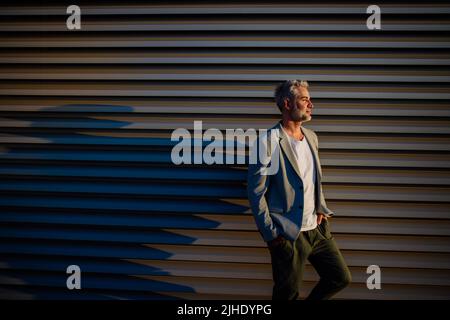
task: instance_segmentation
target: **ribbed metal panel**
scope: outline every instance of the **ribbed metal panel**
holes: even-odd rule
[[[318,132],[325,195],[336,214],[330,225],[353,274],[354,283],[335,298],[348,299],[450,299],[450,89],[450,6],[443,1],[410,4],[377,2],[382,12],[382,31],[366,30],[366,5],[350,2],[298,4],[266,2],[139,4],[116,2],[105,6],[91,2],[82,6],[82,31],[66,31],[66,7],[51,5],[0,8],[0,256],[0,298],[39,299],[63,298],[72,299],[268,299],[271,294],[270,258],[254,223],[246,197],[246,165],[175,165],[171,163],[171,132],[178,127],[192,128],[195,120],[203,120],[203,128],[270,128],[280,116],[271,97],[275,83],[287,78],[309,79],[316,115],[306,126]],[[66,267],[75,264],[82,268],[82,291],[66,290]],[[367,290],[366,267],[375,264],[382,268],[382,290]],[[319,277],[308,264],[301,296],[305,297]]]

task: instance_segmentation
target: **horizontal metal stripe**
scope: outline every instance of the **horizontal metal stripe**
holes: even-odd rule
[[[450,82],[450,72],[445,70],[422,70],[415,68],[415,70],[390,70],[386,68],[382,70],[366,70],[362,67],[358,70],[329,68],[312,69],[302,68],[277,69],[271,68],[262,69],[224,68],[211,67],[205,68],[192,68],[180,67],[176,68],[142,67],[137,68],[117,66],[113,68],[92,68],[80,67],[72,68],[32,67],[27,68],[17,67],[5,67],[0,71],[0,80],[123,80],[171,80],[182,81],[186,80],[205,81],[213,80],[244,81],[282,81],[287,78],[295,77],[299,74],[310,81],[339,82],[425,82]]]
[[[198,277],[147,276],[138,276],[134,277],[124,276],[103,276],[85,275],[83,278],[84,288],[115,289],[140,291],[165,292],[170,292],[172,291],[182,293],[208,294],[251,295],[269,298],[272,290],[271,281],[267,280],[229,279],[209,279]],[[376,293],[378,299],[391,295],[397,296],[399,298],[405,295],[401,295],[399,291],[409,297],[414,296],[419,296],[437,299],[448,299],[449,295],[448,290],[445,286],[411,286],[391,285],[385,285],[382,290],[378,290],[368,291],[366,285],[351,284],[349,288],[345,291],[347,295],[351,294],[356,296],[356,292],[351,292],[355,289],[364,292],[360,298],[370,296],[372,299]],[[19,272],[7,272],[0,280],[2,284],[16,285],[21,286],[26,284],[37,285],[45,285],[55,287],[65,287],[66,275],[54,273],[43,273]],[[305,280],[301,290],[301,296],[306,295],[315,284]],[[374,294],[373,291],[379,291]]]
[[[235,185],[222,186],[207,184],[198,185],[194,184],[185,185],[180,183],[176,186],[170,183],[146,183],[136,184],[99,181],[95,183],[90,182],[72,181],[65,183],[54,181],[43,182],[39,181],[26,182],[8,181],[0,185],[0,190],[12,192],[27,191],[29,195],[27,198],[28,202],[22,205],[28,206],[61,207],[72,207],[71,202],[60,197],[68,194],[81,195],[96,195],[96,197],[117,195],[134,197],[139,196],[157,196],[173,197],[180,196],[197,198],[199,200],[206,197],[218,197],[222,198],[233,197],[247,198],[247,193],[244,185]],[[330,199],[369,201],[412,201],[435,202],[448,202],[449,189],[442,187],[429,187],[425,189],[417,186],[410,187],[402,186],[338,185],[326,185],[324,189],[325,196]],[[44,197],[42,193],[54,193],[54,197],[59,194],[58,199],[53,200],[47,195],[48,206],[33,197],[39,194]],[[6,199],[0,201],[1,205],[17,206],[21,205],[13,194]],[[81,207],[92,205],[92,200],[88,199],[79,201],[83,203]],[[109,208],[105,204],[98,202],[98,208]]]
[[[4,270],[33,270],[52,271],[65,270],[69,264],[79,265],[83,273],[118,274],[149,275],[201,276],[202,277],[234,278],[267,279],[271,278],[270,270],[270,265],[266,264],[250,264],[207,262],[172,261],[156,260],[106,260],[78,258],[72,257],[63,259],[59,258],[48,258],[34,257],[30,258],[22,257],[5,257],[0,264],[0,268]],[[312,279],[311,268],[308,266],[307,277]]]
[[[439,220],[432,220],[394,219],[378,219],[356,218],[337,218],[331,220],[330,224],[333,232],[342,233],[352,233],[352,232],[364,234],[368,233],[377,234],[410,235],[429,235],[450,236],[450,222]]]
[[[66,256],[75,258],[79,257],[108,258],[165,260],[219,262],[236,263],[270,263],[270,256],[267,248],[219,246],[206,246],[155,244],[131,244],[120,242],[113,243],[70,241],[61,240],[57,241],[36,239],[31,240],[22,240],[8,239],[0,243],[0,252],[4,254],[11,254],[38,255],[43,257]],[[376,262],[381,267],[450,269],[450,263],[449,254],[443,253],[426,252],[422,253],[418,252],[374,251],[348,250],[340,248],[349,266],[367,266]]]
[[[48,144],[79,145],[128,146],[146,146],[171,147],[176,145],[179,141],[170,141],[170,135],[166,133],[128,132],[83,131],[79,131],[75,134],[45,134],[29,133],[20,135],[12,134],[0,134],[0,142],[4,144]],[[359,134],[356,136],[324,134],[320,136],[320,149],[364,150],[425,151],[450,151],[450,139],[446,137],[399,137],[391,135],[371,135]],[[204,142],[204,146],[208,145],[211,142]]]
[[[243,48],[348,48],[450,48],[448,38],[435,36],[419,37],[415,35],[398,37],[377,37],[373,36],[370,38],[357,36],[349,37],[334,37],[330,38],[325,36],[281,37],[245,36],[241,35],[237,36],[193,37],[172,37],[126,36],[99,36],[93,37],[73,36],[42,36],[38,38],[27,36],[6,37],[0,35],[0,48],[127,48]]]
[[[140,134],[140,138],[136,138],[136,133],[126,134],[116,131],[117,132],[101,133],[95,132],[91,137],[89,132],[80,132],[74,135],[65,135],[31,134],[27,134],[27,136],[10,134],[0,134],[0,142],[5,143],[11,143],[16,144],[20,143],[53,144],[75,144],[98,145],[134,145],[157,146],[174,146],[176,143],[170,141],[170,136],[168,139],[167,135],[150,134],[144,133]]]
[[[67,266],[71,264],[78,265],[84,274],[94,273],[105,274],[147,275],[152,276],[165,275],[210,278],[249,279],[272,280],[271,268],[269,264],[247,264],[203,262],[166,261],[162,260],[129,260],[125,261],[113,260],[108,261],[87,259],[52,259],[13,257],[6,257],[0,264],[0,269],[22,271],[27,270],[60,271],[66,270]],[[383,268],[383,284],[390,284],[438,285],[443,286],[450,285],[449,270],[439,270],[405,269]],[[353,283],[366,283],[367,275],[365,267],[350,267]],[[305,267],[304,281],[318,281],[319,277],[310,264]]]
[[[0,205],[7,206],[15,206],[19,205],[43,207],[72,207],[72,201],[63,198],[65,194],[86,195],[96,195],[96,197],[118,195],[123,196],[186,197],[195,197],[199,202],[203,198],[231,198],[236,197],[247,198],[247,191],[243,184],[230,185],[210,184],[183,184],[179,180],[177,184],[159,181],[136,183],[97,181],[93,182],[73,181],[66,182],[54,181],[42,181],[36,180],[25,182],[3,179],[0,183],[0,189],[4,192],[21,192],[23,201],[18,201],[17,195],[11,195],[4,199],[0,199]],[[450,188],[443,187],[403,186],[344,185],[338,184],[329,184],[324,187],[325,198],[332,200],[387,201],[407,201],[440,202],[450,202],[449,194]],[[93,205],[91,199],[81,200],[80,207]],[[35,198],[37,193],[41,194],[42,199],[47,201],[47,203]],[[98,201],[99,208],[108,208],[109,206],[104,207],[105,203]],[[43,195],[43,193],[52,193],[53,198],[49,195]],[[29,193],[27,197],[23,196],[25,191]],[[26,198],[27,202],[23,203]]]
[[[48,181],[18,181],[3,179],[0,183],[0,190],[5,191],[37,191],[54,193],[54,198],[59,193],[74,193],[97,194],[141,195],[162,196],[207,197],[242,197],[246,196],[245,188],[242,183],[235,186],[230,184],[226,185],[222,185],[217,183],[205,185],[175,183],[167,181],[150,181],[138,183],[102,181],[97,180],[89,182],[73,181],[68,182]],[[0,204],[14,203],[15,201],[9,202],[9,197],[4,200],[0,200]]]
[[[257,47],[265,48],[269,47],[282,48],[392,48],[404,48],[445,49],[450,47],[449,43],[445,41],[431,41],[427,42],[421,41],[401,41],[397,42],[381,41],[346,41],[336,42],[302,41],[295,42],[281,41],[218,41],[151,41],[139,40],[115,41],[111,40],[108,42],[104,40],[100,40],[96,42],[83,41],[53,40],[32,41],[32,39],[22,39],[18,41],[3,39],[0,36],[0,48],[68,48],[72,47],[81,48],[88,48],[92,47],[99,48],[114,48],[118,47],[125,48],[186,48],[190,47],[203,48],[259,48]]]
[[[43,82],[32,81],[27,83],[2,83],[0,94],[7,95],[67,96],[68,95],[89,97],[96,96],[135,97],[203,97],[258,98],[273,98],[273,85],[256,85],[231,83],[226,85],[219,83],[215,84],[198,82],[187,85],[176,82],[164,85],[160,83],[138,83],[132,84],[128,82],[123,83],[119,82],[105,83],[107,82],[89,83],[80,81],[58,82],[53,81]],[[389,86],[385,84],[381,85],[342,84],[339,86],[317,84],[314,88],[313,98],[366,99],[411,99],[450,100],[448,89],[443,86],[436,86],[410,85],[406,87],[399,87]]]
[[[450,59],[436,59],[414,58],[391,59],[371,58],[275,58],[236,58],[230,57],[216,58],[212,57],[186,58],[143,58],[139,57],[135,58],[119,57],[115,58],[101,57],[85,57],[63,58],[59,55],[58,57],[31,57],[29,58],[20,56],[12,57],[7,57],[0,55],[0,63],[5,64],[67,64],[71,63],[86,64],[250,64],[293,65],[311,64],[330,65],[385,65],[438,66],[443,66],[450,65]]]
[[[95,6],[91,5],[81,5],[83,15],[159,15],[163,14],[180,15],[243,14],[318,14],[323,15],[328,14],[332,15],[353,14],[367,15],[366,10],[368,5],[351,3],[347,4],[343,3],[338,5],[328,4],[280,4],[275,5],[271,4],[260,4],[251,6],[231,4],[224,2],[223,4],[216,3],[203,6],[183,4],[183,6],[163,5],[136,5],[132,4],[122,5]],[[425,6],[416,6],[412,4],[407,6],[399,3],[381,4],[383,14],[450,14],[450,9],[446,4],[439,3],[429,3]],[[35,16],[39,15],[52,16],[56,15],[67,16],[66,10],[67,6],[25,7],[4,6],[0,12],[0,15],[11,16],[18,15],[22,15],[26,16],[30,15]]]
[[[321,150],[320,155],[321,163],[323,167],[330,166],[341,167],[339,166],[357,168],[361,166],[370,167],[377,167],[381,168],[386,167],[397,167],[406,169],[410,167],[421,168],[432,168],[436,169],[441,168],[448,168],[450,165],[450,155],[440,154],[435,153],[427,154],[391,152],[384,152],[383,154],[375,153],[365,153],[361,151],[357,151],[339,152],[335,151]]]
[[[58,201],[54,200],[52,204],[43,204],[35,197],[29,196],[28,198],[35,207],[45,207],[47,211],[53,208],[67,208],[92,209],[111,210],[115,211],[126,210],[131,213],[150,212],[162,212],[217,213],[227,213],[231,214],[242,213],[246,213],[251,214],[247,199],[203,199],[200,201],[193,199],[154,199],[98,198],[96,202],[88,198],[74,197],[63,197],[59,196]],[[338,216],[347,217],[374,217],[432,219],[448,219],[448,214],[449,210],[448,205],[444,204],[399,202],[399,203],[382,201],[378,202],[364,200],[360,202],[340,200],[335,201],[329,199],[328,204]],[[21,206],[24,204],[17,201],[15,206]]]
[[[12,253],[31,254],[43,256],[51,255],[77,257],[84,257],[134,259],[134,258],[145,259],[171,259],[171,257],[176,256],[175,260],[182,259],[182,253],[172,253],[164,249],[152,248],[140,245],[132,245],[123,243],[109,243],[108,245],[99,243],[67,242],[63,240],[55,241],[44,241],[36,239],[30,242],[20,241],[12,239],[6,239],[0,243],[0,252],[5,253]],[[256,262],[267,261],[267,259],[261,259],[261,254],[255,256],[255,253],[248,255],[248,262]],[[208,256],[205,257],[203,251],[203,257],[211,261],[215,261],[220,257]],[[191,260],[194,258],[192,252],[189,259],[189,254],[185,254],[185,260]],[[177,251],[181,251],[194,248],[193,246],[189,245]],[[216,261],[224,261],[223,259]]]
[[[430,184],[437,185],[450,185],[450,172],[446,171],[408,170],[373,169],[364,169],[350,168],[346,169],[328,168],[324,167],[323,171],[324,177],[322,181],[326,183],[338,183],[381,184],[385,183],[398,184],[419,184],[426,185]]]
[[[104,19],[94,21],[85,19],[82,25],[81,32],[88,32],[155,31],[203,31],[207,32],[214,31],[323,31],[367,31],[368,29],[364,19],[337,19],[333,17],[335,19],[322,19],[324,18],[295,20],[289,19],[249,19],[243,20],[238,18],[230,20],[226,20],[218,18],[213,21],[193,19],[167,19],[161,20],[155,19],[150,21],[144,20],[136,20],[124,22],[120,20]],[[386,17],[383,22],[382,28],[383,32],[396,31],[450,31],[450,26],[446,20],[428,20],[424,18],[415,20],[402,20]],[[16,20],[0,23],[0,29],[4,32],[68,32],[65,19],[60,21],[48,20],[44,22],[29,19],[21,21]]]
[[[69,213],[62,212],[58,213],[35,212],[19,212],[6,209],[2,209],[3,213],[0,217],[1,222],[29,223],[70,225],[105,226],[149,228],[180,228],[203,229],[242,230],[250,230],[257,231],[252,217],[241,217],[226,215],[200,215],[155,214],[148,215],[142,214],[134,214],[128,213],[124,215],[109,213],[107,215],[103,214]]]
[[[29,166],[19,165],[3,165],[0,168],[0,176],[7,175],[6,179],[11,179],[15,176],[30,176],[31,180],[33,176],[52,177],[84,177],[140,179],[170,179],[198,181],[209,181],[220,180],[225,182],[230,181],[244,182],[247,178],[247,170],[244,168],[236,168],[231,166],[224,168],[215,166],[189,167],[181,167],[173,165],[152,167],[147,166],[141,167],[126,167],[122,166],[118,167],[110,166],[106,167],[96,166],[69,166],[61,164],[57,166],[51,165],[47,166],[39,165]],[[414,170],[401,170],[370,168],[361,169],[351,168],[330,168],[324,167],[323,170],[324,177],[322,182],[329,183],[352,183],[375,184],[410,184],[433,185],[450,185],[450,171],[428,171],[424,169],[420,171]]]
[[[342,249],[353,250],[368,250],[405,251],[448,252],[450,249],[448,238],[438,237],[422,236],[418,237],[412,236],[371,235],[337,234],[335,231],[334,235],[339,245]],[[196,231],[186,230],[177,230],[171,229],[165,231],[178,235],[186,237],[190,237],[195,239],[191,244],[213,245],[211,244],[236,246],[238,245],[255,246],[266,245],[261,239],[258,232],[230,231],[194,230]]]
[[[20,160],[28,159],[31,161],[43,160],[90,161],[102,162],[107,161],[121,162],[126,163],[130,162],[165,163],[171,163],[170,152],[146,151],[128,151],[125,153],[121,151],[116,151],[100,150],[102,151],[86,150],[28,150],[12,149],[0,147],[0,159],[5,159]]]
[[[381,290],[368,290],[366,285],[360,285],[354,284],[333,296],[333,300],[348,299],[357,300],[361,299],[368,300],[403,300],[407,299],[416,300],[448,300],[448,289],[443,287],[435,291],[435,287],[430,288],[426,286],[413,286],[387,285]],[[196,300],[200,299],[207,300],[263,300],[271,300],[271,294],[270,289],[265,291],[261,291],[251,295],[236,294],[230,293],[229,294],[223,293],[219,294],[198,292],[194,293],[182,292],[164,292],[176,298],[191,300]],[[305,282],[300,288],[299,299],[305,299],[314,287],[315,282]]]
[[[248,300],[259,300],[263,299],[270,300],[271,296],[233,294],[177,292],[167,292],[157,293],[145,291],[140,292],[106,289],[108,290],[92,289],[85,289],[83,292],[83,300],[158,300],[158,301],[178,299],[189,300],[221,300],[225,301]],[[340,293],[334,299],[338,300],[345,299],[385,299],[404,300],[405,298],[418,300],[441,299],[447,299],[445,296],[440,298],[426,287],[398,286],[387,285],[390,291],[382,294],[367,290],[366,286],[353,286],[350,294],[346,291]],[[0,285],[0,298],[7,300],[15,299],[20,300],[24,299],[28,300],[32,299],[47,300],[76,299],[80,299],[80,293],[71,291],[66,288],[53,288],[45,286],[30,286]],[[305,281],[305,288],[301,287],[301,298],[306,297],[312,288],[313,284]],[[412,292],[411,288],[415,289]]]
[[[384,300],[405,300],[405,296],[413,300],[447,300],[446,296],[442,296],[439,298],[435,293],[431,293],[425,287],[413,288],[417,290],[411,290],[411,287],[404,288],[396,286],[394,286],[388,293],[372,292],[377,290],[368,291],[366,286],[361,286],[353,285],[352,287],[342,291],[333,297],[333,300],[341,301],[342,300]],[[175,292],[165,292],[165,294],[184,300],[221,300],[225,301],[234,300],[271,300],[271,295],[264,296],[258,295],[247,295],[227,294],[197,293]],[[314,284],[312,283],[305,282],[305,286],[300,288],[299,299],[303,300],[306,298],[313,288]]]
[[[379,202],[367,202],[363,201],[359,202],[350,202],[342,200],[333,201],[331,200],[326,203],[335,211],[338,216],[358,218],[366,217],[387,218],[405,218],[428,219],[448,219],[450,214],[450,208],[445,204],[417,203],[418,202],[410,203],[390,203],[382,200]]]
[[[263,247],[265,245],[258,232],[214,230],[196,230],[164,229],[159,231],[117,230],[111,230],[79,228],[68,228],[32,227],[24,226],[20,227],[8,226],[1,226],[0,238],[29,239],[66,240],[116,242],[150,244],[154,243],[167,244],[182,244],[199,245]],[[374,235],[334,234],[340,247],[349,250],[372,250],[422,252],[436,252],[449,253],[450,249],[448,238],[442,237],[422,236]]]
[[[73,147],[68,150],[57,145],[54,149],[47,149],[45,145],[43,149],[35,149],[41,145],[24,146],[16,145],[17,146],[0,147],[0,162],[6,167],[11,160],[24,165],[44,164],[49,162],[53,165],[63,166],[67,164],[72,163],[79,165],[89,162],[94,161],[100,164],[107,162],[113,162],[109,165],[143,163],[147,164],[171,164],[171,150],[168,149],[164,151],[153,148],[149,150],[141,150],[137,145],[135,150],[126,149],[121,151],[119,145],[118,150],[107,150],[104,146],[101,151],[89,149],[88,146],[78,147]],[[396,168],[417,168],[446,169],[450,167],[450,155],[446,154],[429,153],[395,152],[387,152],[383,154],[351,150],[338,152],[337,151],[321,150],[320,155],[322,166],[325,171],[328,166],[347,168],[346,167],[358,168],[359,167],[377,167],[381,168],[385,167]],[[249,160],[246,156],[246,164]],[[63,161],[55,163],[55,161]]]
[[[419,137],[404,137],[406,138],[392,136],[388,138],[382,136],[374,137],[365,136],[361,134],[360,135],[351,137],[347,136],[344,137],[336,135],[332,136],[328,135],[323,135],[320,139],[320,149],[349,149],[372,150],[394,150],[398,151],[409,150],[416,150],[429,151],[446,150],[450,149],[443,146],[441,144],[440,138],[436,137],[429,139],[423,136]],[[442,140],[446,140],[446,138],[442,138]]]
[[[14,285],[0,285],[0,299],[5,300],[74,300],[80,300],[80,293],[77,291],[58,288],[53,288],[46,286],[25,286],[18,287]],[[95,290],[84,290],[83,293],[82,299],[87,301],[120,300],[157,300],[161,303],[161,300],[172,300],[174,299],[166,295],[149,292],[127,292],[115,290]]]
[[[163,117],[156,115],[139,116],[135,115],[97,115],[83,114],[69,115],[65,114],[49,115],[37,115],[33,117],[28,114],[12,114],[0,118],[0,126],[4,128],[57,128],[68,129],[72,128],[93,129],[119,129],[123,130],[134,129],[173,130],[178,128],[202,130],[202,135],[206,129],[212,128],[222,130],[214,134],[220,140],[227,138],[227,134],[231,137],[234,132],[226,132],[225,129],[252,129],[244,133],[250,136],[258,134],[260,129],[267,129],[272,128],[281,120],[276,116],[264,117],[260,116],[246,117],[209,116],[190,115]],[[311,122],[308,122],[307,127],[318,132],[379,132],[382,127],[384,133],[413,133],[448,134],[447,128],[450,123],[450,119],[437,119],[433,118],[425,119],[385,117],[381,125],[379,117],[342,117],[315,115],[313,109]],[[201,124],[194,127],[196,121],[201,121]],[[59,107],[54,107],[55,113]],[[415,132],[412,128],[416,128]]]
[[[448,197],[450,190],[449,188],[444,188],[432,187],[428,188],[420,187],[405,187],[383,186],[376,186],[354,185],[350,186],[344,185],[326,185],[324,188],[324,193],[326,198],[332,200],[345,200],[374,201],[416,201],[431,202],[433,201],[446,202],[450,200]]]
[[[244,49],[218,53],[210,50],[206,51],[185,48],[182,54],[166,50],[162,53],[149,50],[142,52],[131,52],[116,48],[112,51],[92,49],[87,53],[83,51],[77,53],[75,48],[70,51],[62,51],[55,49],[47,49],[45,53],[39,50],[28,49],[24,51],[16,48],[13,53],[6,51],[0,52],[0,63],[17,64],[75,64],[126,64],[130,65],[139,64],[182,64],[186,65],[195,64],[201,65],[208,64],[215,64],[252,65],[256,64],[279,65],[368,65],[399,66],[410,65],[419,66],[445,66],[450,64],[450,58],[445,54],[429,52],[378,52],[374,54],[363,50],[344,53],[340,51],[331,53],[304,48],[298,52],[286,53],[282,51],[272,52],[263,48],[258,50]]]
[[[169,71],[158,73],[127,73],[126,71],[119,73],[115,70],[114,72],[106,73],[83,72],[81,69],[79,73],[70,72],[58,73],[46,72],[42,73],[38,72],[22,72],[19,70],[11,72],[0,72],[0,79],[3,80],[128,80],[132,81],[139,80],[165,80],[184,81],[186,80],[199,81],[281,81],[287,78],[295,77],[296,73],[282,73],[274,74],[270,73],[254,74],[247,72],[228,74],[221,71],[218,73],[177,73]],[[414,75],[371,75],[369,72],[364,75],[348,75],[343,72],[336,74],[332,74],[332,72],[319,74],[305,72],[301,75],[310,81],[363,82],[411,82],[415,83],[420,82],[450,82],[450,76],[446,75],[433,74],[429,75],[420,75],[420,71]]]
[[[175,114],[179,113],[208,115],[212,114],[255,115],[280,115],[279,111],[271,97],[259,99],[247,98],[178,98],[140,98],[122,97],[118,98],[84,97],[50,97],[40,96],[31,98],[25,96],[21,97],[17,96],[13,98],[4,96],[0,102],[0,112],[20,112],[23,116],[32,115],[38,112],[45,114],[57,111],[62,114],[71,113],[77,114],[82,113],[89,115],[93,113],[101,114],[112,113],[120,113],[125,115],[137,113],[145,115],[154,113]],[[435,100],[397,101],[364,99],[360,100],[354,99],[345,101],[332,99],[314,98],[315,108],[315,115],[364,116],[402,116],[427,118],[428,117],[450,117],[450,102]],[[423,108],[425,103],[428,108]]]
[[[14,167],[3,165],[0,168],[0,175],[39,176],[83,177],[114,178],[159,179],[177,179],[194,181],[195,180],[208,180],[237,181],[241,182],[246,180],[247,174],[246,170],[235,168],[223,169],[211,167],[185,168],[175,166],[131,168],[129,167],[114,167],[110,166],[106,167],[70,167],[62,165],[45,167],[40,166],[28,167]]]
[[[87,289],[90,288],[113,289],[120,290],[145,291],[167,290],[168,289],[178,291],[194,291],[187,286],[183,285],[178,285],[157,281],[148,281],[131,276],[125,275],[103,276],[91,275],[83,275],[83,287]],[[0,276],[0,284],[17,285],[44,285],[54,287],[66,287],[66,275],[63,273],[55,273],[37,272],[33,273],[29,272],[4,272],[4,274]]]
[[[222,198],[205,198],[200,201],[197,199],[178,199],[174,198],[169,200],[161,197],[155,198],[146,197],[139,199],[135,198],[131,199],[126,199],[115,196],[111,198],[101,198],[97,195],[95,199],[88,197],[67,197],[67,193],[65,197],[60,196],[51,198],[51,201],[41,201],[41,196],[28,196],[28,202],[20,201],[18,197],[10,195],[8,197],[8,204],[4,203],[2,205],[13,206],[32,206],[48,208],[68,208],[89,209],[112,210],[143,211],[196,212],[214,212],[229,213],[244,212],[248,211],[248,202],[244,205],[230,203]],[[2,200],[7,198],[0,198]]]
[[[107,209],[112,214],[125,211],[130,214],[153,213],[157,214],[162,213],[168,214],[181,213],[192,213],[196,214],[203,213],[226,214],[251,214],[247,198],[235,199],[230,198],[208,199],[197,200],[184,198],[182,199],[171,198],[167,199],[163,198],[130,199],[114,197],[114,198],[98,198],[96,201],[86,197],[68,197],[66,194],[65,197],[59,196],[57,202],[54,198],[53,203],[46,205],[37,200],[38,197],[28,196],[29,201],[36,207],[45,207],[47,211],[54,212],[58,212],[62,208],[73,208],[77,211],[82,208],[83,211],[100,209],[101,213],[105,213]],[[450,208],[448,204],[443,203],[393,202],[387,202],[382,200],[378,202],[372,201],[347,201],[340,199],[334,201],[330,198],[327,202],[330,208],[340,217],[350,217],[359,218],[364,217],[387,218],[443,219],[449,219]],[[16,201],[17,206],[23,206],[23,203]],[[25,210],[38,210],[36,209],[30,209],[25,206]]]
[[[219,64],[197,65],[186,65],[164,66],[154,65],[142,66],[118,64],[117,66],[93,65],[76,65],[72,64],[64,65],[41,64],[23,65],[15,65],[9,64],[2,67],[0,74],[5,77],[8,75],[14,76],[14,73],[26,76],[32,76],[47,75],[56,77],[65,74],[76,76],[86,74],[89,79],[96,79],[90,77],[102,76],[106,78],[124,75],[128,77],[136,76],[174,74],[174,76],[179,75],[207,75],[213,76],[220,72],[224,75],[242,75],[260,76],[258,75],[270,76],[282,74],[291,76],[300,73],[302,74],[302,78],[309,79],[305,74],[331,76],[335,75],[344,76],[376,76],[380,75],[389,76],[449,76],[450,72],[448,68],[429,66],[418,66],[413,70],[403,66],[387,66],[382,69],[372,65],[362,66],[322,66],[318,65],[306,66],[281,66],[271,65],[243,66],[239,65],[227,66],[223,66]]]
[[[206,214],[181,215],[172,213],[160,214],[114,214],[110,213],[104,214],[69,212],[41,212],[34,210],[24,212],[2,209],[3,213],[0,217],[0,222],[28,223],[68,225],[113,226],[148,228],[214,229],[219,230],[250,231],[257,231],[253,216],[249,214],[232,215]],[[410,235],[425,235],[450,236],[450,221],[418,219],[386,219],[354,218],[345,218],[337,216],[330,222],[332,231],[339,233]],[[450,220],[450,215],[446,218]]]
[[[54,89],[60,89],[68,90],[74,87],[84,90],[110,90],[135,91],[148,90],[171,91],[172,95],[168,98],[182,100],[177,97],[177,91],[195,92],[208,90],[219,92],[235,91],[250,92],[258,92],[262,94],[259,98],[266,98],[273,99],[273,87],[280,83],[276,81],[269,82],[263,81],[248,82],[244,81],[213,82],[207,81],[190,82],[178,81],[141,81],[137,82],[121,81],[94,81],[90,82],[82,81],[30,81],[25,80],[21,81],[1,81],[3,89],[26,90],[37,89],[44,90],[50,86]],[[322,96],[326,93],[378,93],[381,89],[386,96],[382,98],[388,100],[388,93],[397,93],[412,94],[419,90],[425,95],[417,99],[428,101],[426,94],[430,93],[437,94],[447,93],[449,85],[441,84],[409,84],[402,86],[394,86],[390,83],[376,84],[358,82],[354,83],[320,82],[316,82],[310,87],[312,98],[332,98]],[[369,99],[369,96],[364,96],[364,100]],[[67,92],[64,96],[69,96]]]
[[[85,275],[83,278],[84,288],[104,288],[125,290],[150,291],[171,291],[182,292],[211,293],[232,294],[230,286],[232,281],[228,280],[228,289],[226,283],[217,279],[214,282],[210,280],[209,285],[205,283],[203,278],[177,278],[137,279],[124,276],[106,277],[99,278],[93,276]],[[34,285],[59,286],[63,286],[65,280],[63,276],[43,274],[31,274],[15,272],[10,272],[0,277],[0,284],[17,285],[25,285],[25,283]],[[269,284],[262,281],[254,281],[241,279],[239,285],[240,290],[234,290],[233,294],[255,294],[269,296]],[[191,283],[195,280],[199,280],[195,283]],[[214,289],[210,286],[214,285]]]
[[[142,117],[123,115],[93,115],[70,117],[55,116],[37,117],[32,117],[25,115],[20,115],[16,117],[0,117],[0,128],[58,128],[105,129],[168,130],[174,130],[178,128],[185,128],[193,131],[195,121],[202,121],[202,129],[214,128],[225,131],[221,135],[226,135],[225,129],[246,129],[271,128],[279,121],[276,117],[263,119],[256,117],[252,119],[233,117],[227,118],[223,116],[214,118],[203,116],[195,116],[173,117],[169,118],[160,116]],[[379,118],[336,118],[330,119],[320,116],[315,116],[313,108],[313,120],[308,124],[308,128],[318,132],[369,133],[408,133],[417,134],[421,133],[434,134],[450,134],[450,119],[435,120],[385,119],[381,122]],[[58,107],[54,107],[56,113]]]
[[[442,151],[450,149],[440,144],[448,138],[438,138],[440,137],[429,138],[424,136],[419,138],[403,137],[398,137],[391,135],[389,139],[382,136],[370,136],[362,134],[359,134],[355,136],[347,136],[343,137],[335,134],[333,136],[324,134],[320,139],[320,149],[345,149],[349,150],[353,149],[366,150],[392,150],[397,151],[416,150],[429,151],[433,150],[436,151],[440,150]]]
[[[261,280],[257,281],[238,279],[234,281],[227,279],[218,279],[208,282],[208,279],[200,278],[162,276],[161,276],[138,276],[142,279],[164,282],[165,281],[175,285],[183,285],[194,289],[195,293],[210,293],[259,295],[263,296],[270,297],[272,293],[272,283],[270,280],[266,281]],[[434,287],[420,286],[421,290],[414,286],[409,286],[410,291],[402,290],[409,292],[409,296],[416,295],[421,296],[430,295],[437,299],[446,299],[450,296],[449,291],[445,286],[439,287]],[[356,293],[352,289],[356,287],[365,289],[363,294],[358,296],[358,298],[367,297],[371,296],[373,300],[373,294],[367,288],[366,284],[360,285],[352,283],[347,289],[341,292],[352,296],[357,297]],[[395,288],[402,287],[393,285],[391,289],[388,284],[378,291],[378,299],[390,295],[394,295],[400,298],[401,296]],[[307,296],[314,286],[315,282],[304,281],[299,293],[303,297]],[[338,294],[336,297],[342,296],[342,294]]]

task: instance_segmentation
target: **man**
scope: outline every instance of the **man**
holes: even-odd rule
[[[327,206],[323,195],[321,182],[322,174],[318,151],[318,139],[314,131],[301,127],[304,122],[311,120],[313,106],[306,81],[291,80],[282,83],[275,89],[275,100],[282,114],[282,120],[266,134],[270,143],[262,144],[263,153],[269,156],[270,162],[258,160],[256,164],[249,165],[248,178],[248,194],[256,224],[270,251],[274,284],[272,299],[297,300],[307,258],[319,274],[320,280],[310,293],[308,299],[320,300],[330,298],[345,287],[351,282],[351,274],[337,245],[331,234],[328,220],[334,214]],[[267,168],[277,162],[277,171],[267,174]],[[279,148],[277,155],[273,151]],[[275,141],[277,146],[270,145]],[[263,139],[260,135],[259,140]]]

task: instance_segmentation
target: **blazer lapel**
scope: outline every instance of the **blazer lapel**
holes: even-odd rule
[[[279,123],[276,127],[279,130],[280,134],[280,144],[281,148],[291,164],[295,171],[301,180],[301,175],[300,170],[298,166],[297,160],[293,152],[292,148],[290,144],[289,138],[285,133],[283,129]]]
[[[321,166],[318,153],[317,150],[317,146],[314,144],[313,143],[314,139],[309,131],[310,130],[302,130],[312,151],[314,158],[316,171],[317,177],[319,183],[321,182],[322,174],[321,170]]]
[[[297,160],[294,154],[288,137],[281,126],[280,122],[275,128],[279,130],[280,134],[280,144],[281,148],[286,156],[293,167],[295,171],[301,180],[301,174],[298,165]],[[317,181],[320,186],[322,176],[321,167],[317,150],[317,146],[313,143],[314,139],[308,129],[303,130],[303,127],[302,131],[309,145],[314,157]]]

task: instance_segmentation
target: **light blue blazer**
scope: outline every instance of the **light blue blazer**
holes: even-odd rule
[[[265,165],[258,160],[256,164],[250,164],[248,171],[247,188],[249,201],[257,226],[265,241],[269,241],[282,234],[286,239],[295,240],[299,236],[303,217],[303,185],[297,161],[290,144],[289,138],[281,127],[281,121],[267,132],[267,136],[260,135],[256,143],[268,157],[272,157],[270,162]],[[329,217],[335,214],[327,206],[322,190],[322,173],[318,150],[318,138],[314,131],[302,127],[302,131],[311,149],[315,163],[316,176],[315,191],[315,210]],[[269,168],[274,164],[275,158],[278,158],[278,169],[272,174],[263,174],[263,172],[270,172]],[[257,150],[253,145],[253,151]],[[275,146],[270,142],[275,142]]]

